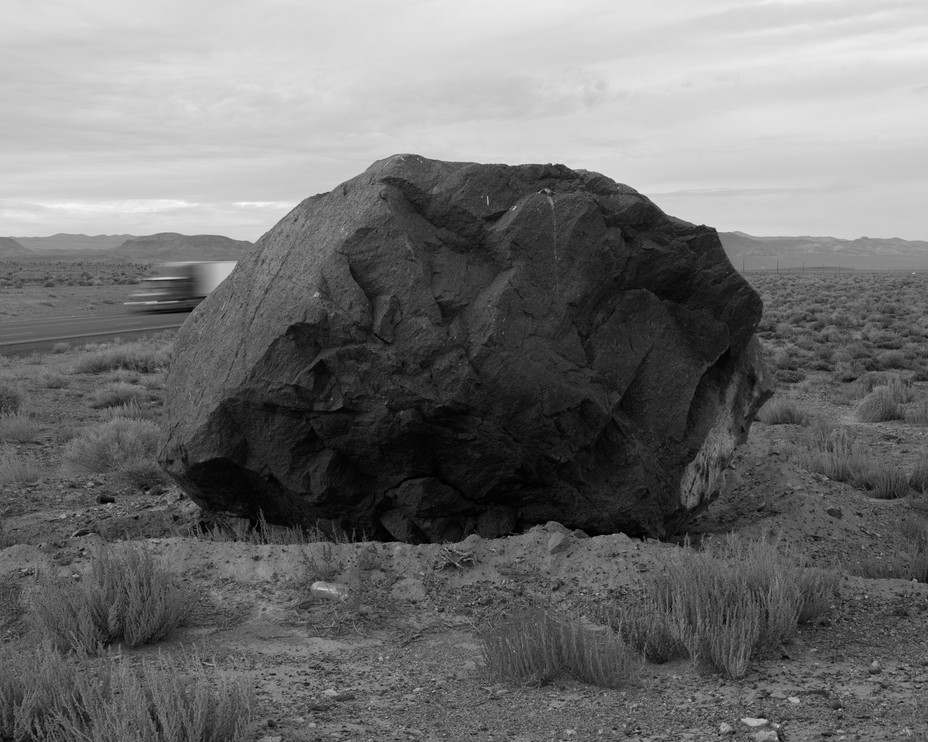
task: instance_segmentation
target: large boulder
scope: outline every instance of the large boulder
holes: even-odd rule
[[[474,531],[489,538],[552,520],[596,534],[616,531],[664,537],[717,497],[723,472],[771,388],[753,334],[762,314],[761,299],[730,265],[715,230],[669,217],[639,192],[596,173],[554,165],[507,166],[444,162],[403,154],[383,160],[330,192],[306,199],[257,242],[231,275],[185,322],[177,337],[169,380],[161,464],[203,508],[286,524],[325,525],[408,541],[454,540]]]

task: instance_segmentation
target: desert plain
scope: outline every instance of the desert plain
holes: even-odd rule
[[[193,661],[246,687],[253,700],[239,739],[287,742],[318,740],[784,740],[928,740],[928,457],[928,273],[750,273],[746,277],[765,301],[759,334],[777,388],[733,460],[721,496],[680,534],[664,541],[634,539],[622,534],[590,537],[553,522],[498,540],[470,536],[458,544],[415,545],[366,541],[363,534],[306,534],[204,513],[159,471],[154,458],[174,335],[135,335],[0,357],[0,648],[6,658],[50,651],[34,618],[41,576],[86,582],[102,547],[138,543],[168,572],[191,602],[183,622],[159,641],[133,648],[117,641],[93,659],[65,657],[65,662],[124,662],[140,668],[164,656]],[[610,620],[682,555],[685,560],[731,535],[745,542],[768,539],[807,566],[834,576],[822,609],[773,645],[752,653],[743,672],[731,673],[685,656],[658,663],[631,656],[628,672],[600,684],[569,670],[520,679],[498,673],[499,633],[535,608],[574,621],[595,648],[597,637],[617,635]],[[9,281],[0,286],[0,317],[117,312],[132,285],[101,269],[108,279]],[[130,430],[131,445],[107,449],[103,429]],[[345,600],[332,600],[311,587],[321,581],[340,586]]]

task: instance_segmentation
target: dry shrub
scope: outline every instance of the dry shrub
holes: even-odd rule
[[[146,390],[134,384],[117,381],[105,385],[94,392],[90,402],[90,406],[97,409],[132,403],[138,404],[149,398]]]
[[[184,535],[193,538],[217,542],[241,542],[259,545],[297,545],[320,544],[330,547],[332,543],[355,543],[368,541],[366,534],[348,533],[330,528],[325,530],[321,525],[308,528],[270,524],[265,519],[263,511],[259,510],[257,519],[253,521],[224,514],[204,513],[199,523],[190,528]],[[332,574],[320,574],[313,579],[328,581],[334,579]]]
[[[74,373],[101,373],[122,369],[144,373],[150,373],[165,370],[169,366],[171,349],[170,344],[163,341],[150,340],[103,347],[86,353],[74,364]]]
[[[885,350],[877,355],[876,360],[878,367],[885,369],[901,369],[906,368],[907,364],[904,353],[899,350]]]
[[[44,386],[49,389],[59,389],[68,387],[69,383],[70,383],[67,377],[56,371],[48,370],[43,370],[41,380]]]
[[[154,461],[159,433],[158,426],[149,421],[117,418],[92,427],[84,431],[77,437],[68,442],[62,456],[65,469],[70,472],[82,474],[126,470],[148,461]]]
[[[897,533],[891,537],[887,554],[877,557],[872,557],[862,560],[853,570],[864,577],[879,579],[902,579],[924,583],[928,583],[928,522],[919,519],[903,521]]]
[[[807,561],[777,540],[752,542],[732,536],[723,542],[696,554],[689,549],[670,558],[662,571],[649,577],[638,600],[615,607],[609,622],[650,661],[663,661],[685,653],[698,668],[709,668],[732,678],[743,677],[751,658],[778,645],[793,634],[798,623],[810,621],[827,611],[839,579],[837,574],[812,568]]]
[[[541,685],[565,674],[587,683],[604,687],[617,687],[634,680],[638,669],[638,659],[618,635],[606,627],[592,628],[584,624],[578,615],[572,617],[538,605],[519,609],[505,622],[487,631],[483,637],[483,655],[487,670],[494,677],[522,684]]]
[[[852,382],[858,379],[864,371],[861,365],[855,361],[836,361],[833,373],[834,379],[841,382]]]
[[[161,408],[150,404],[141,405],[138,401],[133,400],[123,404],[107,407],[102,410],[100,417],[103,421],[121,418],[139,420],[153,420],[161,416]]]
[[[80,581],[43,572],[36,576],[36,584],[30,596],[30,620],[36,632],[60,649],[97,652],[107,645],[119,642],[131,647],[159,641],[186,619],[194,604],[193,597],[179,587],[175,578],[159,566],[146,548],[135,544],[124,544],[120,549],[101,545],[92,558],[89,574]]]
[[[35,457],[30,454],[18,454],[11,448],[2,448],[0,452],[0,484],[28,484],[36,482],[41,478],[42,472]]]
[[[862,400],[856,411],[856,416],[859,421],[867,423],[872,423],[903,419],[904,414],[900,405],[888,388],[884,387],[877,387]]]
[[[909,403],[915,399],[917,394],[910,380],[905,378],[898,374],[889,374],[878,388],[885,388],[890,396],[896,401],[901,404]]]
[[[923,451],[909,477],[909,486],[911,490],[921,495],[928,493],[928,452]]]
[[[868,370],[851,383],[847,385],[844,391],[847,397],[854,400],[860,400],[879,387],[888,387],[896,394],[901,387],[908,387],[911,393],[910,384],[897,373],[886,373]],[[898,397],[896,401],[909,401]]]
[[[13,540],[6,532],[6,523],[4,517],[0,514],[0,550],[1,550],[13,544]],[[0,583],[0,598],[5,597],[2,592],[2,583]],[[0,599],[0,607],[4,606],[4,601]]]
[[[827,420],[817,420],[811,426],[806,446],[796,451],[795,460],[799,466],[813,472],[821,474],[835,481],[845,482],[877,498],[892,499],[906,496],[909,491],[909,477],[904,470],[895,468],[892,464],[871,455],[858,444],[852,432],[847,427],[835,426]]]
[[[778,382],[786,384],[797,383],[803,381],[806,377],[805,372],[799,369],[777,369],[775,372],[775,378]]]
[[[0,674],[0,739],[27,742],[78,740],[98,741],[131,740],[135,742],[237,742],[244,739],[255,704],[254,694],[244,681],[215,669],[207,669],[197,656],[178,661],[162,655],[135,664],[125,656],[106,657],[95,660],[86,656],[64,657],[46,645],[26,652],[0,646],[0,665],[11,671]]]
[[[797,465],[812,472],[819,473],[835,481],[851,482],[856,478],[858,464],[865,454],[860,450],[852,433],[844,426],[839,427],[824,419],[818,418],[811,425],[806,446],[795,453]]]
[[[23,397],[22,393],[18,387],[12,380],[0,378],[0,415],[6,415],[15,413],[19,411],[22,405]]]
[[[22,443],[36,441],[40,427],[36,421],[20,411],[12,414],[0,415],[0,442],[5,441],[13,441]]]
[[[805,425],[809,416],[802,410],[795,399],[775,396],[766,403],[758,412],[757,418],[760,422],[770,425],[788,424]]]
[[[0,642],[4,642],[24,632],[22,618],[24,611],[21,599],[22,586],[12,576],[0,576]],[[0,519],[0,549],[13,544],[13,540],[4,535],[2,519]]]
[[[897,469],[890,463],[870,457],[866,461],[866,466],[860,468],[853,482],[854,486],[866,492],[871,496],[880,499],[895,499],[906,497],[909,493],[910,478],[904,470]]]
[[[169,477],[155,460],[141,461],[121,467],[115,474],[114,478],[116,482],[135,490],[146,490],[161,485],[168,485],[171,481]]]
[[[928,401],[922,401],[914,406],[906,410],[904,419],[908,423],[918,425],[928,425]]]

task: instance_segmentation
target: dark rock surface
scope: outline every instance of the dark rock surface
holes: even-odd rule
[[[555,165],[508,166],[442,162],[401,154],[382,161],[326,194],[309,197],[258,241],[230,277],[192,314],[179,333],[169,380],[166,436],[160,462],[194,500],[206,508],[252,517],[261,510],[269,522],[361,528],[371,537],[419,541],[456,540],[472,530],[490,537],[551,520],[594,534],[617,531],[662,536],[678,527],[717,496],[723,471],[771,389],[752,333],[761,317],[761,300],[731,266],[713,229],[668,217],[646,197],[599,174]]]

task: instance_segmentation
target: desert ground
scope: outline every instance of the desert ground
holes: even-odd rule
[[[247,532],[245,523],[202,513],[153,463],[172,342],[170,334],[53,348],[52,352],[0,358],[0,661],[50,650],[35,619],[43,576],[86,582],[102,545],[143,544],[192,602],[184,621],[160,641],[133,648],[115,642],[95,659],[67,656],[66,662],[124,662],[140,668],[162,657],[184,658],[243,683],[254,698],[241,739],[281,742],[320,740],[757,740],[928,740],[928,543],[928,351],[928,276],[901,274],[757,274],[746,276],[765,300],[765,316],[758,332],[779,387],[736,455],[719,498],[674,541],[636,540],[621,534],[590,537],[552,522],[503,539],[417,546],[363,541],[363,533],[326,539],[271,526]],[[592,644],[616,628],[609,620],[681,556],[688,559],[732,533],[744,541],[774,538],[780,550],[835,577],[822,610],[773,645],[752,654],[744,673],[730,673],[683,656],[659,663],[631,658],[628,672],[601,684],[569,671],[519,679],[494,672],[500,645],[490,641],[535,606],[575,621]],[[33,311],[107,312],[127,285],[44,286],[45,281],[0,286],[0,320]],[[318,580],[342,586],[344,600],[333,600],[310,589]],[[114,423],[125,432],[119,444],[104,443]]]

